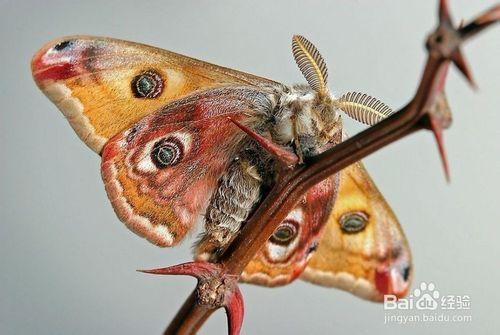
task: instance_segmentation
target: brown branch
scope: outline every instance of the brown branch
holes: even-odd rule
[[[191,293],[165,331],[164,334],[195,334],[203,324],[211,315],[215,310],[198,304],[196,298],[196,290]]]
[[[243,313],[241,295],[231,301],[238,289],[237,280],[244,269],[307,190],[322,180],[338,172],[342,169],[383,147],[421,129],[428,129],[434,132],[440,146],[440,152],[444,155],[441,139],[441,131],[449,125],[449,118],[443,117],[433,105],[443,92],[446,71],[450,61],[456,65],[472,83],[470,72],[459,47],[464,41],[500,19],[500,6],[496,6],[461,28],[454,29],[447,6],[447,1],[440,0],[440,22],[434,33],[429,36],[427,43],[428,57],[422,77],[415,96],[406,106],[383,121],[325,152],[291,169],[283,170],[279,180],[214,267],[216,270],[207,275],[193,274],[199,278],[197,288],[188,298],[163,334],[195,334],[212,313],[218,308],[225,306],[229,315],[231,335],[239,333]],[[206,263],[195,263],[189,263],[188,267],[206,270]],[[152,270],[153,273],[174,274],[172,268]],[[211,304],[205,303],[207,295],[215,300],[222,302]],[[239,326],[233,323],[240,322]]]

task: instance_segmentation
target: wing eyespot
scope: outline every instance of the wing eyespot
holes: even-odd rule
[[[184,155],[184,146],[182,142],[176,138],[170,137],[161,140],[155,143],[151,152],[151,159],[155,166],[160,169],[176,165],[181,161]]]
[[[368,221],[368,215],[363,212],[350,212],[341,216],[339,221],[342,231],[346,233],[357,233],[365,229]]]
[[[157,97],[162,93],[164,86],[164,80],[158,72],[154,70],[148,70],[134,77],[131,83],[131,88],[133,93],[136,98],[142,98],[153,99]]]
[[[290,220],[286,220],[279,225],[276,229],[273,234],[270,238],[270,242],[279,245],[288,245],[296,238],[298,231],[298,224],[294,221]]]

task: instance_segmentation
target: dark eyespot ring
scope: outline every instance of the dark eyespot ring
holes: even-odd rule
[[[368,221],[368,215],[363,212],[352,212],[342,215],[339,221],[341,227],[344,232],[349,233],[356,233],[361,231],[365,228]]]
[[[182,142],[176,138],[172,137],[168,137],[170,138],[163,139],[155,143],[151,152],[151,159],[158,169],[164,168],[168,166],[173,166],[179,163],[182,159],[184,155],[184,148]]]
[[[69,40],[67,40],[59,43],[54,46],[53,49],[57,51],[60,51],[69,47],[73,44],[73,41]]]
[[[155,98],[161,94],[163,90],[164,85],[164,81],[159,73],[153,70],[149,70],[134,77],[131,83],[131,88],[133,93],[135,97],[140,98],[147,98],[151,99]]]
[[[282,245],[287,245],[294,240],[297,235],[298,230],[297,228],[298,224],[294,221],[288,220],[280,224],[276,229],[273,234],[270,238],[270,241],[275,244]]]

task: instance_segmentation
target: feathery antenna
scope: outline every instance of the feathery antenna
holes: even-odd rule
[[[292,39],[292,51],[296,62],[300,70],[311,87],[314,90],[319,93],[325,93],[327,89],[326,84],[327,84],[328,72],[325,61],[317,49],[312,43],[302,36],[298,35],[294,35]]]
[[[337,101],[339,110],[340,109],[350,117],[357,121],[368,125],[372,125],[387,117],[393,113],[392,109],[384,103],[377,99],[366,94],[357,92],[348,92],[340,97]]]

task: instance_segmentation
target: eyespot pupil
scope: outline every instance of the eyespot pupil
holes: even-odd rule
[[[163,146],[159,148],[157,155],[158,160],[164,165],[168,165],[171,164],[175,157],[175,152],[173,148],[167,146]]]
[[[164,82],[160,74],[153,70],[149,70],[134,77],[131,83],[131,87],[134,95],[138,98],[155,98],[161,94],[163,90]]]
[[[340,224],[343,231],[349,233],[356,233],[361,231],[366,227],[367,219],[367,215],[359,212],[360,213],[349,213],[345,215],[342,216],[340,220]]]
[[[156,167],[161,169],[178,164],[182,160],[184,153],[184,148],[182,142],[174,137],[170,137],[172,138],[163,139],[155,143],[151,152],[151,159],[156,166]]]
[[[272,243],[279,244],[285,244],[285,245],[291,242],[295,237],[297,233],[297,229],[295,225],[294,224],[289,222],[284,222],[286,223],[283,223],[277,228],[273,234],[270,239]]]
[[[288,227],[284,227],[279,229],[274,233],[275,238],[279,239],[280,240],[287,240],[291,237],[292,233],[291,229]]]
[[[155,84],[152,78],[147,76],[141,76],[137,82],[137,84],[136,84],[138,92],[140,92],[142,96],[147,96],[150,92],[154,90]]]

